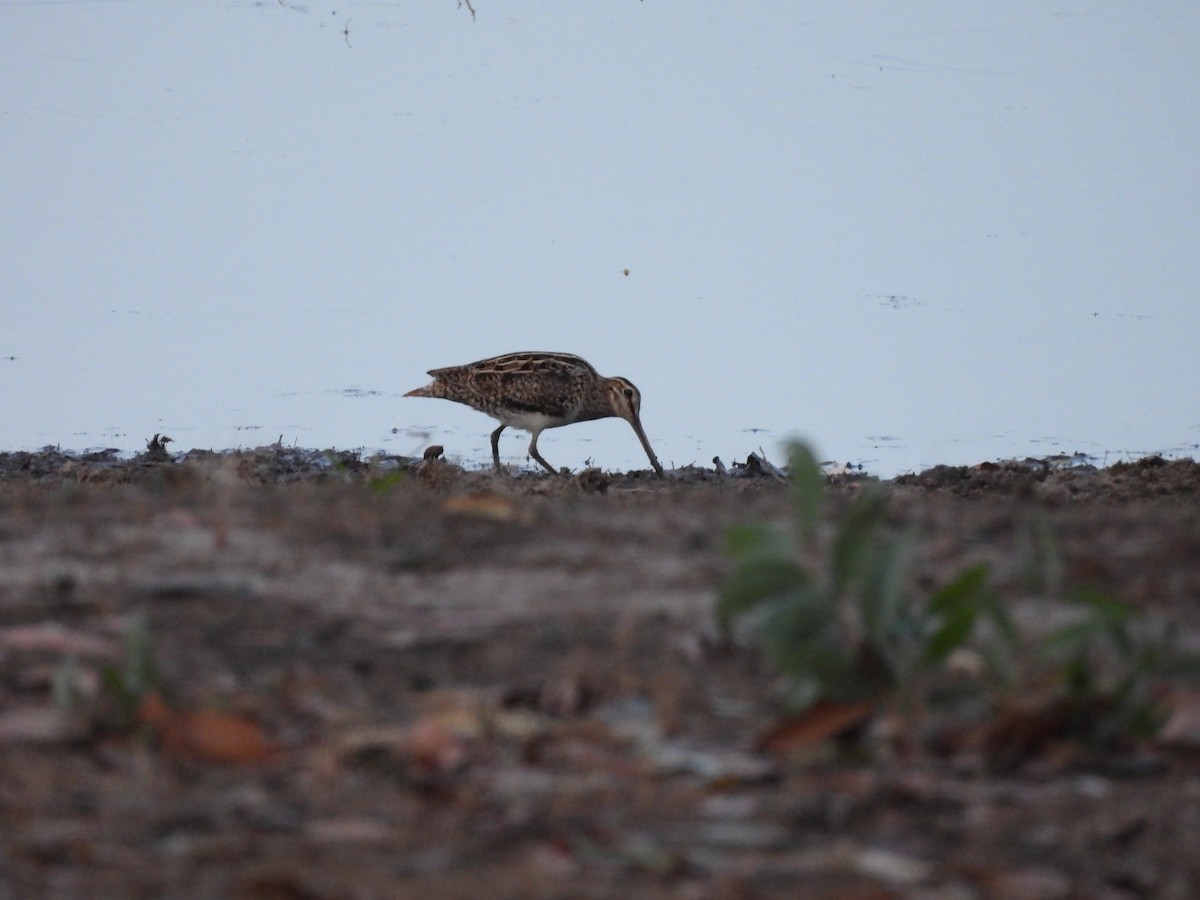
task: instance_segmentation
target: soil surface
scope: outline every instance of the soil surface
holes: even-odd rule
[[[274,447],[243,453],[167,454],[160,445],[137,459],[44,452],[0,455],[0,897],[384,898],[389,897],[1047,897],[1200,897],[1200,702],[1194,683],[1163,680],[1164,727],[1153,737],[1088,748],[1030,729],[999,760],[913,728],[883,702],[857,737],[800,748],[766,740],[785,718],[779,678],[756,650],[718,637],[713,605],[729,568],[723,535],[734,524],[790,521],[789,487],[762,461],[715,470],[562,476],[465,472],[440,460],[375,459]],[[915,534],[912,582],[929,589],[984,561],[997,594],[1034,629],[1057,608],[1029,591],[1030,533],[1053,536],[1045,560],[1064,591],[1089,586],[1176,628],[1181,647],[1200,648],[1200,465],[1154,458],[1098,470],[1043,461],[933,470],[889,481],[889,527]],[[832,478],[830,523],[869,478]]]

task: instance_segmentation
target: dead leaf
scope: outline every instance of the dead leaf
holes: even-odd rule
[[[307,838],[315,843],[348,845],[357,844],[375,844],[386,843],[394,838],[393,830],[385,824],[370,818],[349,816],[343,816],[316,820],[306,826]]]
[[[1195,748],[1200,747],[1200,690],[1192,689],[1179,689],[1169,692],[1162,700],[1162,704],[1168,716],[1157,737],[1162,743]]]
[[[406,747],[409,756],[416,766],[430,772],[448,772],[457,770],[465,764],[468,755],[467,738],[436,716],[427,716],[420,719],[411,726],[407,734]]]
[[[244,715],[208,709],[192,710],[172,710],[158,693],[150,693],[142,700],[138,710],[138,721],[151,728],[165,751],[177,756],[222,765],[253,765],[274,762],[282,752],[259,723]]]
[[[1017,767],[1053,742],[1063,739],[1070,711],[1066,703],[1055,702],[1033,707],[1011,709],[998,716],[986,729],[984,735],[984,750],[986,756],[994,768],[1005,770]]]
[[[767,752],[785,754],[809,749],[864,724],[873,715],[873,705],[869,700],[850,703],[837,703],[829,701],[819,701],[798,716],[789,718],[776,724],[765,732],[758,741],[758,749]]]
[[[596,692],[583,678],[573,675],[566,675],[555,679],[538,682],[530,682],[514,685],[505,692],[502,699],[503,707],[532,709],[551,716],[563,718],[578,715],[591,705]]]
[[[509,496],[490,491],[458,495],[448,498],[443,505],[443,511],[448,514],[466,516],[498,522],[525,521],[528,517],[527,511],[520,510]]]
[[[498,710],[490,714],[487,722],[490,736],[501,738],[520,744],[526,745],[544,736],[548,732],[547,720],[535,711],[525,709]]]
[[[1104,714],[1105,698],[1095,698],[1087,708],[1059,698],[1045,698],[1040,700],[1027,702],[1001,711],[987,722],[944,736],[941,743],[946,751],[953,754],[980,754],[994,771],[1011,771],[1038,757],[1056,770],[1076,760],[1083,747],[1072,738],[1071,721]]]

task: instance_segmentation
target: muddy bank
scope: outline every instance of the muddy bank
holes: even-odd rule
[[[368,480],[411,476],[452,489],[493,484],[491,470],[468,470],[441,460],[441,447],[431,447],[422,458],[387,455],[367,455],[351,450],[319,450],[271,445],[243,451],[194,450],[176,453],[155,434],[144,452],[131,457],[114,450],[72,452],[49,446],[41,450],[0,453],[0,482],[27,483],[67,482],[130,483],[172,477],[174,471],[192,474],[221,470],[247,482],[266,484]],[[1168,460],[1156,455],[1103,468],[1090,464],[1085,456],[1032,458],[965,466],[936,466],[920,473],[899,476],[887,482],[896,486],[946,492],[959,496],[989,493],[1038,496],[1051,499],[1125,499],[1164,497],[1193,498],[1200,489],[1200,469],[1191,458]],[[653,472],[611,473],[592,468],[554,480],[541,472],[511,470],[503,483],[508,490],[530,489],[540,493],[567,493],[577,488],[589,492],[638,486],[660,487],[752,481],[783,482],[787,471],[752,451],[744,461],[734,460],[727,465],[715,457],[712,468],[692,466],[668,471],[663,481],[652,480]],[[847,484],[878,480],[868,472],[849,470],[829,463],[831,483]]]
[[[728,568],[723,535],[735,523],[790,521],[789,490],[767,466],[653,473],[491,476],[432,460],[364,459],[354,454],[273,447],[235,454],[70,455],[51,450],[0,456],[0,885],[12,896],[351,897],[436,896],[885,897],[1188,897],[1200,891],[1200,701],[1188,681],[1163,679],[1167,726],[1156,737],[1095,750],[1048,738],[1031,742],[1002,769],[928,741],[875,740],[869,753],[833,746],[799,754],[771,752],[761,740],[781,719],[777,676],[756,652],[722,643],[713,625],[713,603]],[[987,562],[998,595],[1034,619],[1054,611],[1028,585],[1031,522],[1053,538],[1053,566],[1063,589],[1088,585],[1177,628],[1181,642],[1196,644],[1200,592],[1200,465],[1150,459],[1099,469],[1032,463],[932,470],[890,481],[889,526],[915,533],[913,583],[936,586],[970,563]],[[833,518],[870,478],[837,477],[828,514]],[[162,707],[124,703],[143,681],[153,685]],[[883,714],[872,725],[880,734],[896,723]]]

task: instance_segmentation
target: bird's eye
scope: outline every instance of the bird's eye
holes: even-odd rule
[[[626,388],[622,391],[627,399],[632,399],[634,395],[634,391],[630,388]]]

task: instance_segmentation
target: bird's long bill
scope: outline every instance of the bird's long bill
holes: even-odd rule
[[[663,476],[663,469],[651,447],[651,446],[639,420],[634,418],[629,421],[647,454],[651,464],[654,469],[659,476]]]

